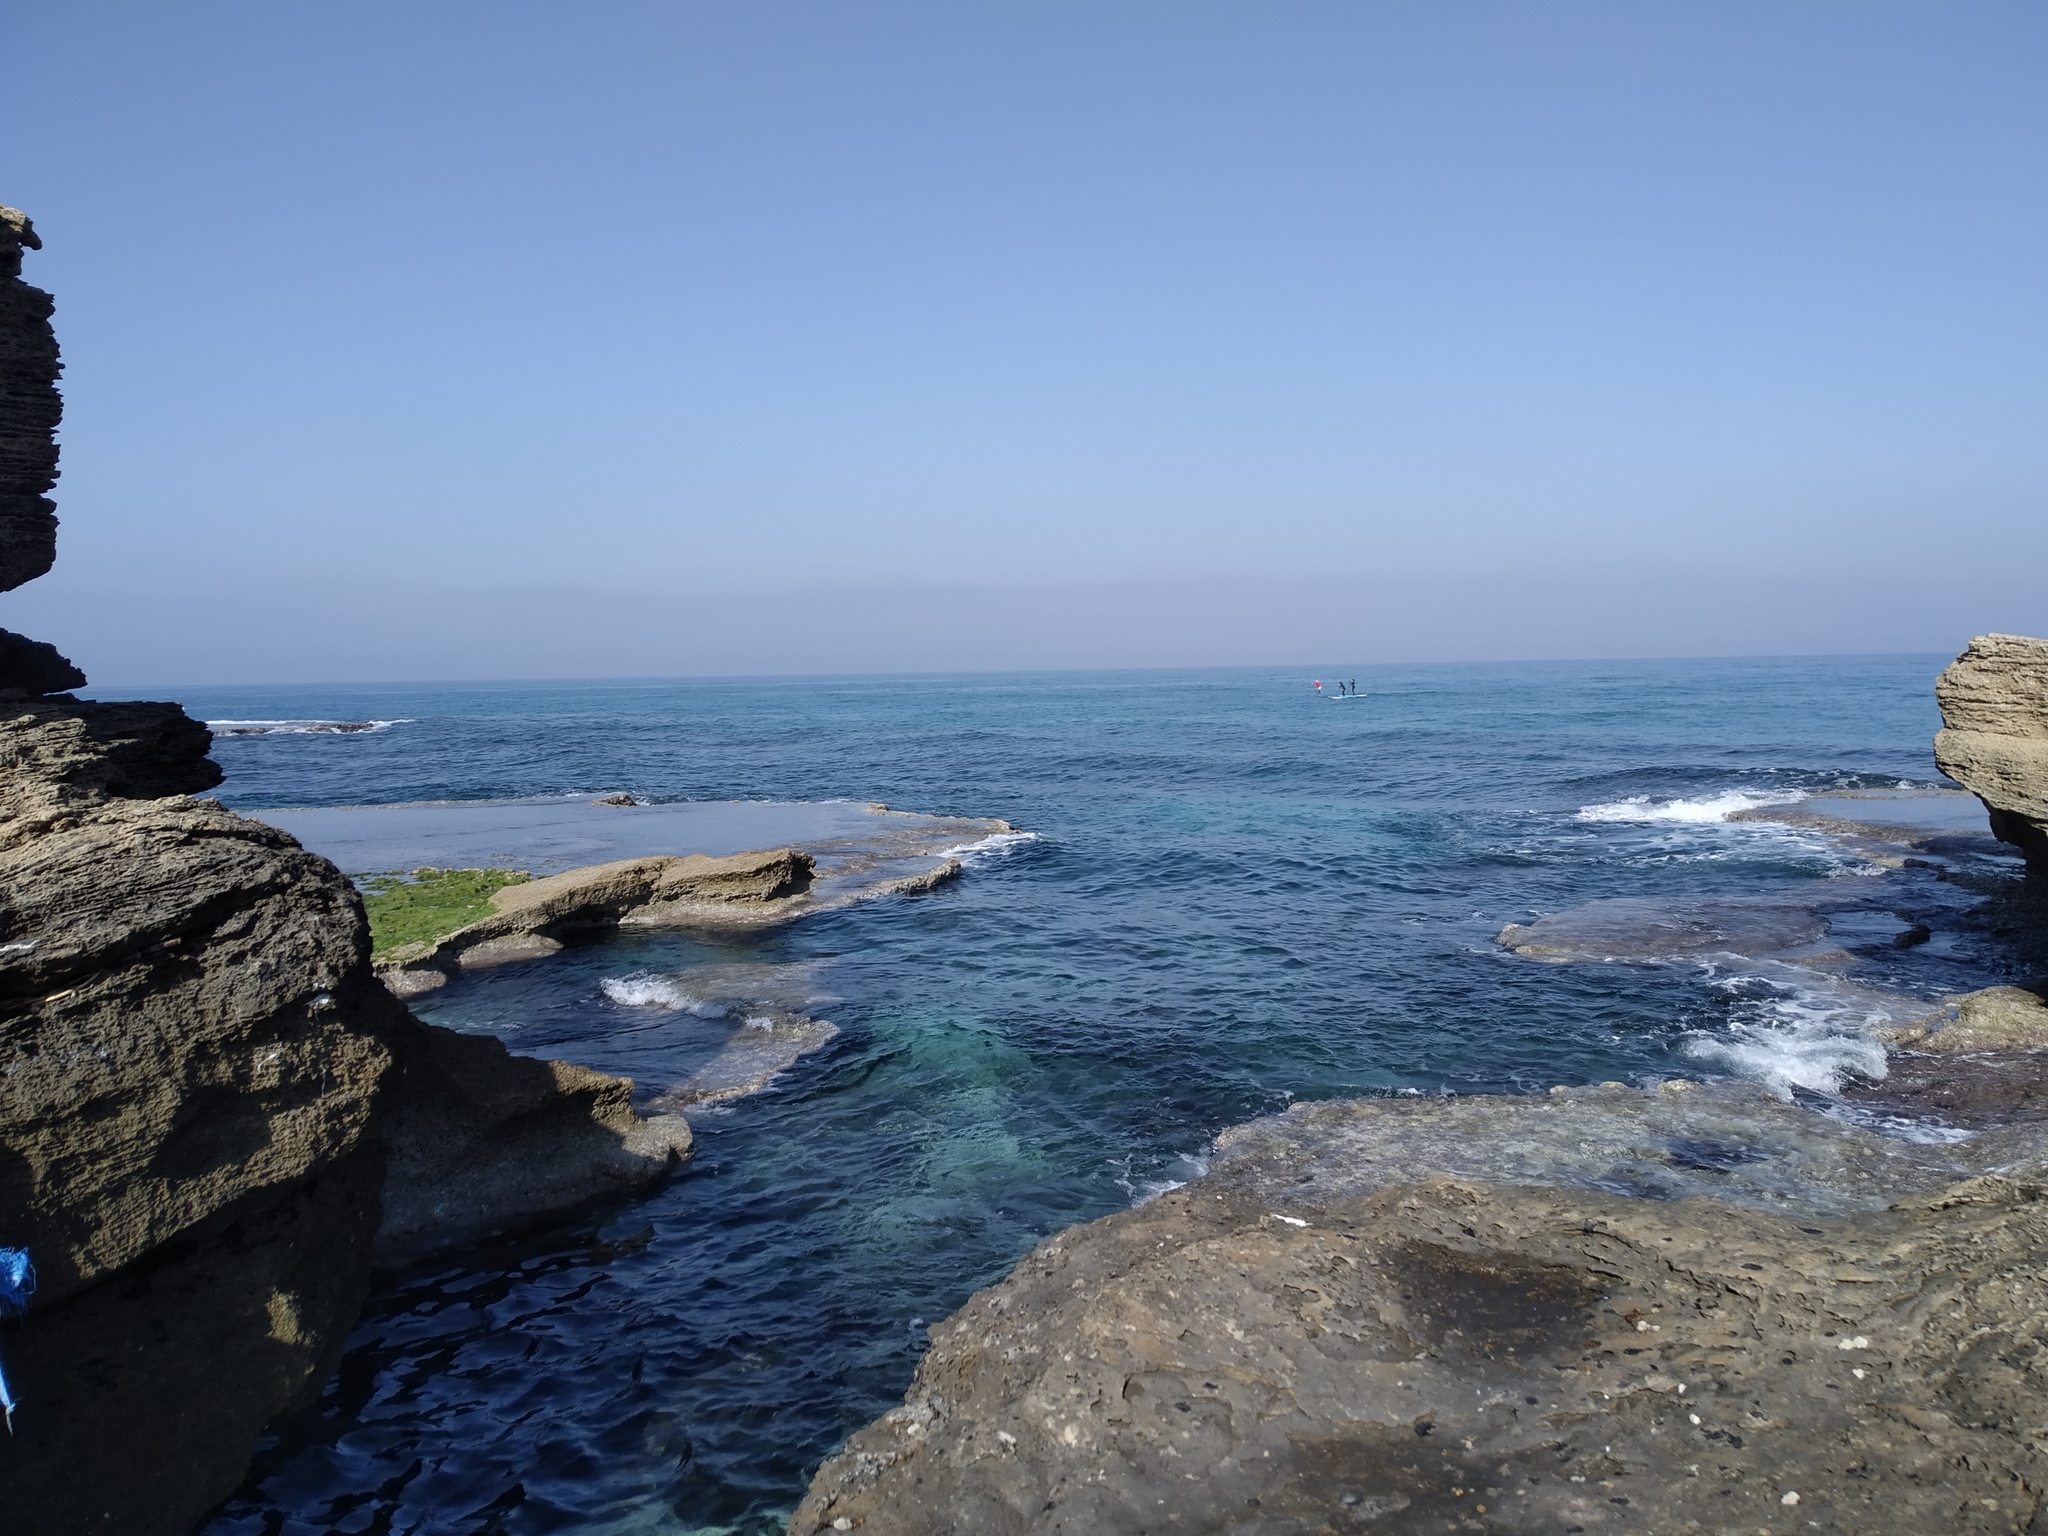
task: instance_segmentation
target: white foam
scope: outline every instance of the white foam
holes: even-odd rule
[[[1130,1195],[1132,1207],[1143,1205],[1206,1175],[1209,1171],[1210,1161],[1206,1155],[1184,1154],[1174,1160],[1188,1177],[1178,1179],[1167,1177],[1152,1179],[1132,1179],[1130,1172],[1130,1159],[1126,1159],[1123,1174],[1115,1181]]]
[[[388,729],[398,724],[411,722],[405,719],[354,721],[328,720],[231,720],[206,720],[207,727],[217,735],[238,736],[308,734],[366,734]]]
[[[939,856],[943,858],[958,858],[965,868],[977,867],[1009,855],[1022,846],[1040,840],[1040,833],[1025,831],[1011,831],[992,834],[976,841],[943,850]]]
[[[653,1006],[714,1017],[724,1015],[724,1008],[700,998],[687,991],[673,978],[654,975],[642,975],[624,978],[604,978],[600,988],[610,1000],[623,1006],[638,1007]]]
[[[1900,1009],[1855,989],[1832,990],[1822,985],[1787,985],[1781,980],[1770,982],[1770,996],[1742,996],[1724,1034],[1695,1032],[1684,1046],[1685,1054],[1762,1084],[1788,1101],[1796,1088],[1835,1097],[1851,1077],[1881,1080],[1886,1074],[1886,1049],[1874,1032],[1878,1026],[1896,1021]],[[1740,993],[1752,991],[1759,978],[1735,975],[1715,983],[1719,988]]]
[[[1655,801],[1645,795],[1582,807],[1575,816],[1581,822],[1599,822],[1712,824],[1726,821],[1732,813],[1761,806],[1791,804],[1805,798],[1798,792],[1766,792],[1726,791],[1702,798]]]

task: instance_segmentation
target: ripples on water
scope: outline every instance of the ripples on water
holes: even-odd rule
[[[1710,966],[1542,965],[1493,945],[1499,927],[1602,897],[1773,893],[1824,880],[1946,914],[1960,899],[1923,871],[1877,876],[1812,830],[1711,819],[1723,809],[1823,790],[1931,782],[1932,682],[1944,658],[1878,659],[1385,668],[1363,700],[1332,709],[1291,672],[212,691],[193,710],[229,719],[402,721],[377,732],[244,735],[218,742],[229,804],[251,807],[628,790],[652,798],[846,798],[1009,820],[1037,835],[978,849],[955,885],[717,943],[641,931],[462,980],[416,1005],[423,1017],[632,1076],[651,1098],[702,1059],[705,1016],[747,1005],[692,992],[688,978],[751,976],[766,1001],[839,1030],[761,1093],[696,1113],[697,1162],[665,1190],[516,1244],[386,1279],[309,1431],[272,1446],[208,1534],[777,1531],[817,1461],[900,1395],[933,1322],[1049,1232],[1195,1174],[1216,1130],[1303,1097],[1539,1091],[1554,1083],[1770,1070],[1786,994]],[[1946,929],[1933,944],[1882,959],[1888,984],[1927,994],[1981,982],[1996,966]]]

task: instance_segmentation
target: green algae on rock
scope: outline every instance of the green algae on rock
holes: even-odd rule
[[[379,977],[400,998],[437,989],[459,970],[543,957],[561,950],[566,937],[608,930],[628,923],[744,927],[778,919],[801,906],[816,864],[810,854],[787,848],[715,858],[697,854],[621,860],[567,871],[536,880],[509,881],[487,895],[482,915],[434,938],[395,946],[379,957]]]
[[[380,960],[399,946],[437,941],[492,912],[491,896],[505,887],[527,881],[531,877],[523,871],[496,869],[443,869],[421,868],[406,874],[388,874],[365,877],[359,883],[370,928],[373,958]]]

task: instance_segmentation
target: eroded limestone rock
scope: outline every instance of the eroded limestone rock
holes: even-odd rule
[[[58,449],[54,435],[61,416],[61,398],[56,384],[62,368],[51,320],[55,304],[50,295],[21,281],[22,251],[42,248],[29,218],[18,209],[0,206],[0,591],[10,590],[49,571],[54,560],[57,519],[47,494],[57,479]],[[0,674],[0,686],[21,686]]]
[[[1988,809],[1994,835],[2022,850],[2032,869],[2048,868],[2048,640],[1995,633],[1977,637],[1937,681],[1936,692],[1945,727],[1935,738],[1935,760],[1942,772],[1978,795]]]
[[[1956,1019],[1943,1027],[1910,1042],[1913,1051],[1956,1054],[2034,1050],[2048,1047],[2048,1005],[2037,992],[2019,987],[1999,986],[1964,994],[1956,999]]]
[[[394,1211],[407,1252],[469,1240],[488,1213],[493,1226],[539,1217],[664,1172],[688,1146],[686,1126],[634,1117],[627,1080],[507,1056],[501,1045],[419,1025],[372,974],[363,905],[349,880],[282,831],[188,796],[220,783],[207,729],[172,703],[87,703],[49,694],[85,681],[53,648],[0,631],[0,1244],[28,1247],[40,1280],[26,1320],[6,1336],[16,1433],[0,1440],[0,1528],[27,1533],[183,1536],[241,1480],[258,1433],[318,1394],[362,1305],[384,1206],[386,1117],[395,1151]],[[18,282],[20,250],[40,244],[19,212],[0,208],[0,591],[44,573],[53,561],[57,354],[48,295]],[[395,1052],[405,1071],[405,1091],[388,1103]]]

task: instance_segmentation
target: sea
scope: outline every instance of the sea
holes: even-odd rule
[[[1928,998],[2009,978],[2010,962],[1968,914],[1976,897],[1936,860],[1883,861],[1829,831],[1727,815],[1832,794],[1935,788],[1933,683],[1947,657],[1909,656],[936,676],[181,689],[190,712],[221,723],[222,801],[246,809],[630,794],[644,801],[852,801],[1013,825],[961,846],[962,877],[927,893],[854,903],[766,930],[708,936],[641,930],[579,945],[547,960],[468,974],[413,1005],[423,1018],[635,1078],[644,1097],[662,1090],[684,1040],[707,1017],[794,1010],[837,1031],[756,1093],[694,1110],[695,1162],[654,1193],[381,1279],[315,1413],[262,1443],[249,1479],[204,1528],[208,1536],[765,1533],[779,1531],[821,1459],[904,1393],[934,1324],[1044,1238],[1200,1176],[1218,1131],[1309,1098],[1543,1093],[1555,1084],[1743,1076],[1829,1113],[1843,1084],[1884,1071],[1868,998]],[[1796,971],[1697,952],[1546,965],[1497,944],[1500,929],[1598,902],[1815,897],[1834,914],[1849,971]]]

